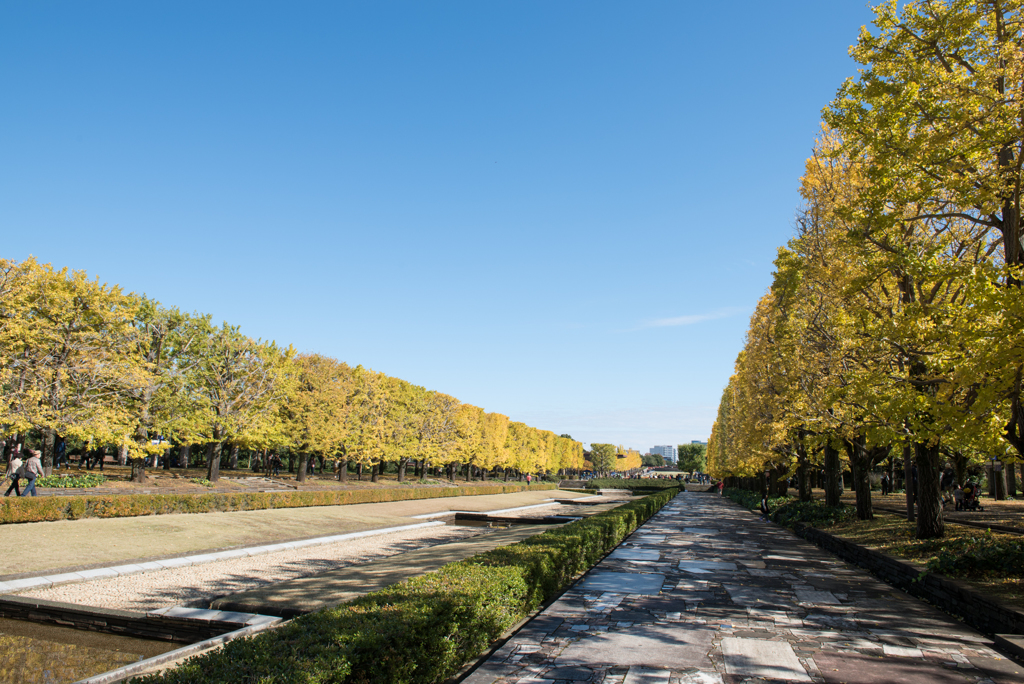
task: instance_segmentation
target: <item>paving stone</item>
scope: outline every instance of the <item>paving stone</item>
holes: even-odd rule
[[[692,667],[712,669],[708,656],[715,633],[712,629],[694,627],[683,629],[665,625],[635,625],[628,633],[614,632],[588,636],[566,647],[556,660],[569,660],[597,665],[654,666],[673,668]]]
[[[817,604],[840,604],[840,602],[831,592],[803,589],[796,589],[794,592],[798,601],[802,603]]]
[[[827,684],[964,684],[977,682],[977,677],[921,660],[916,661],[884,659],[864,654],[850,653],[822,653],[815,656],[814,661]]]
[[[623,684],[669,684],[671,674],[670,670],[644,668],[642,667],[631,667],[623,680]]]
[[[607,557],[611,559],[645,561],[657,561],[660,557],[660,552],[656,550],[627,548],[620,547]]]
[[[683,532],[687,534],[702,535],[715,535],[719,534],[719,530],[714,528],[696,527],[688,527],[683,529]]]
[[[781,679],[789,681],[812,682],[788,643],[775,641],[727,637],[722,639],[721,646],[727,673],[742,676]]]
[[[604,572],[590,572],[576,589],[580,591],[596,591],[621,592],[639,594],[656,594],[660,592],[664,583],[665,575],[659,574]]]
[[[593,678],[594,672],[590,668],[576,667],[557,667],[544,673],[544,678],[552,680],[557,680],[580,681],[589,682]]]
[[[701,560],[681,560],[678,565],[680,570],[691,573],[698,574],[708,574],[718,572],[737,572],[737,567],[735,563],[723,561]]]
[[[888,656],[893,656],[911,658],[923,658],[923,654],[921,650],[916,648],[910,648],[896,645],[884,644],[883,649],[884,654]]]

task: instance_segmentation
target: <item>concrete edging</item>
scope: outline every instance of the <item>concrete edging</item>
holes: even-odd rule
[[[220,646],[230,641],[279,626],[285,622],[276,618],[274,621],[248,626],[147,659],[78,681],[73,684],[113,684],[124,681],[130,677],[147,673],[160,665],[189,657]]]
[[[832,553],[845,560],[868,570],[884,581],[930,603],[959,618],[969,625],[987,634],[1024,635],[1024,612],[1001,605],[959,581],[943,576],[907,562],[899,561],[882,553],[832,535],[806,524],[798,523],[793,528],[797,535]]]

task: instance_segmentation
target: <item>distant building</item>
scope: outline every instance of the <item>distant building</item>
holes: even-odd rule
[[[655,446],[649,449],[649,455],[661,455],[666,463],[674,463],[678,461],[677,447],[673,445],[666,445],[662,446]]]
[[[692,439],[691,444],[697,444],[707,446],[707,441],[693,440]]]

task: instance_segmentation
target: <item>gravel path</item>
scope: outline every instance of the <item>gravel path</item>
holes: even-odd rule
[[[200,565],[155,571],[126,576],[63,585],[19,593],[23,596],[90,606],[137,611],[149,611],[172,606],[205,608],[216,598],[272,584],[435,545],[459,540],[487,533],[485,528],[437,526],[354,539],[336,543],[221,561]]]

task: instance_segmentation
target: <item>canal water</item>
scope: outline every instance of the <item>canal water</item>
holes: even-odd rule
[[[0,684],[67,684],[179,648],[181,644],[128,637],[0,618]]]

